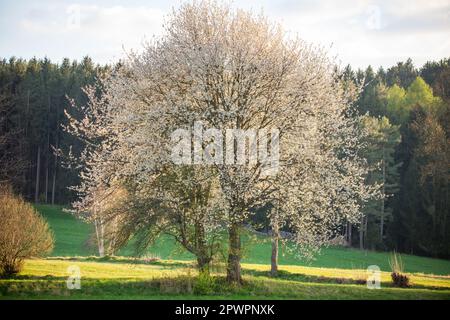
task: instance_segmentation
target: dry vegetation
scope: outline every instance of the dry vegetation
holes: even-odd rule
[[[51,252],[53,248],[53,236],[45,219],[41,217],[31,205],[27,203],[20,197],[14,195],[9,187],[0,187],[0,277],[8,277],[19,272],[21,270],[24,258],[39,257]]]

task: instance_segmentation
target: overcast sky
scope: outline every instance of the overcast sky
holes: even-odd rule
[[[258,11],[262,9],[271,19],[281,22],[290,33],[298,33],[301,38],[329,48],[330,55],[336,56],[343,65],[349,63],[355,67],[364,67],[370,64],[376,68],[380,66],[387,67],[411,57],[416,66],[420,66],[428,60],[436,60],[450,56],[450,0],[393,0],[389,1],[345,0],[281,0],[277,1],[235,0],[233,6]],[[161,33],[164,15],[173,7],[178,7],[182,0],[80,1],[51,0],[47,1],[10,1],[0,0],[0,57],[14,56],[27,58],[46,56],[59,62],[64,56],[75,60],[89,54],[98,63],[113,62],[123,56],[124,50],[139,49],[142,40]]]

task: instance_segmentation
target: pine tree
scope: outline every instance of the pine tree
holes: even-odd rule
[[[369,175],[367,179],[369,184],[376,184],[380,185],[381,194],[379,199],[369,201],[365,208],[364,215],[360,228],[360,247],[363,248],[365,244],[375,247],[377,245],[383,245],[385,234],[385,222],[391,220],[392,209],[386,206],[386,202],[398,191],[398,169],[401,164],[396,162],[394,158],[395,149],[400,142],[400,137],[399,126],[391,125],[387,117],[377,118],[366,116],[363,120],[364,127],[368,132],[365,152],[365,156],[371,168]]]

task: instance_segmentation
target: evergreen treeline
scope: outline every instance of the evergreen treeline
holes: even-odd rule
[[[368,132],[365,153],[371,168],[368,184],[382,183],[384,197],[372,201],[365,206],[364,215],[359,224],[343,226],[342,231],[348,244],[357,247],[371,249],[395,249],[402,252],[450,258],[449,166],[450,58],[436,62],[429,62],[419,69],[415,68],[410,59],[385,70],[381,68],[375,72],[370,66],[365,70],[353,70],[349,65],[344,69],[343,80],[358,84],[363,83],[363,90],[357,105],[359,112],[366,115],[362,124]],[[76,169],[67,169],[61,165],[62,159],[55,155],[54,148],[68,149],[70,145],[77,150],[81,143],[60,129],[66,120],[62,110],[70,108],[67,96],[82,104],[86,101],[82,87],[95,81],[96,76],[110,67],[95,65],[88,56],[80,62],[64,59],[61,64],[56,64],[47,59],[27,61],[13,58],[0,60],[0,182],[7,180],[19,192],[34,202],[67,204],[76,197],[67,187],[78,183]]]
[[[8,180],[13,187],[27,198],[36,202],[65,204],[72,200],[74,196],[67,187],[78,183],[76,171],[65,169],[61,164],[61,160],[54,152],[55,148],[61,148],[66,150],[72,145],[75,149],[80,143],[61,130],[61,125],[65,123],[64,109],[71,108],[67,97],[73,98],[78,103],[84,104],[86,99],[81,88],[94,82],[97,74],[108,68],[94,64],[90,58],[86,57],[80,62],[64,59],[61,64],[52,63],[49,59],[32,59],[28,61],[14,58],[0,60],[0,138],[0,158],[1,162],[0,181]]]
[[[367,114],[364,124],[368,131],[366,157],[372,168],[368,183],[383,182],[384,199],[372,201],[365,207],[365,214],[358,226],[346,226],[345,232],[349,245],[373,249],[396,249],[403,252],[450,258],[449,165],[450,59],[444,59],[438,62],[428,62],[418,71],[409,59],[386,70],[380,68],[376,73],[370,66],[365,70],[352,70],[350,66],[345,67],[344,76],[346,80],[365,84],[357,106],[361,114]]]

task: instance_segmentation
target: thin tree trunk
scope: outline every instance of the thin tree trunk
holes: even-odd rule
[[[97,241],[98,251],[100,257],[104,257],[105,254],[104,249],[104,229],[103,224],[100,220],[96,218],[94,221],[95,230],[96,234]]]
[[[39,201],[39,188],[40,180],[39,182],[40,172],[40,162],[41,164],[40,157],[41,150],[40,146],[38,146],[37,161],[36,177],[35,192],[35,203],[38,203]]]
[[[104,236],[104,232],[102,220],[98,218],[97,213],[97,209],[96,205],[97,201],[97,194],[94,194],[94,199],[92,209],[92,214],[94,218],[94,224],[96,236],[98,251],[100,257],[104,257],[104,242],[103,240]]]
[[[362,216],[361,219],[359,231],[359,246],[362,251],[364,248],[364,216]]]
[[[25,137],[28,137],[29,118],[29,114],[30,98],[30,90],[27,90],[27,101],[26,118],[25,133]]]
[[[347,238],[348,246],[351,247],[352,247],[352,225],[349,221],[347,224],[347,228],[348,240]]]
[[[241,277],[241,268],[240,264],[241,252],[241,246],[239,224],[233,222],[229,228],[229,242],[228,257],[227,276],[227,280],[229,283],[240,284],[242,280]]]
[[[271,275],[273,276],[277,276],[278,272],[278,261],[279,241],[279,228],[278,221],[274,221],[276,222],[273,224],[272,235],[272,245],[271,266]]]
[[[57,107],[56,112],[56,128],[55,145],[54,164],[53,177],[52,186],[52,190],[51,203],[53,206],[55,202],[56,184],[57,171],[58,163],[58,157],[59,137],[59,119],[58,108]]]
[[[27,90],[27,105],[25,119],[25,137],[26,141],[28,141],[29,123],[29,115],[30,95],[30,90]],[[27,178],[28,174],[31,178],[33,174],[31,165],[28,169],[27,171],[23,170],[23,178],[25,182],[25,185],[26,194],[32,194],[32,183],[26,183],[27,182]],[[27,143],[27,148],[29,151],[29,146]],[[24,153],[24,158],[28,158],[27,157]]]
[[[381,203],[380,225],[380,240],[381,244],[383,243],[384,223],[385,202],[385,198],[384,200],[385,194],[386,172],[385,161],[385,153],[384,148],[383,146],[383,150],[382,177],[382,183],[383,181],[382,190],[382,195],[383,197]]]
[[[57,155],[55,152],[54,159],[54,166],[52,186],[51,204],[54,205],[55,203],[55,195],[56,183],[57,167],[58,157],[57,159]],[[58,147],[58,141],[56,144],[56,150]]]
[[[51,107],[50,101],[50,97],[48,94],[48,101],[47,120],[47,145],[45,153],[45,159],[46,165],[45,163],[46,168],[45,179],[45,203],[48,203],[48,197],[49,177],[49,159],[50,139],[50,132],[49,115]]]
[[[100,221],[100,236],[99,249],[99,253],[100,257],[104,257],[105,256],[104,243],[104,225],[103,221]]]
[[[21,191],[25,191],[26,181],[26,175],[25,177],[26,171],[24,170],[20,170],[20,174],[18,170],[17,174],[17,178],[19,182]],[[24,156],[25,152],[24,151],[24,139],[21,135],[21,137],[18,137],[19,151],[18,162],[22,162],[25,157]],[[19,123],[19,130],[25,132],[24,127],[25,127],[24,123],[26,123],[26,118],[24,121],[19,113],[18,119]]]
[[[348,223],[345,223],[344,228],[343,235],[346,241],[348,241]]]
[[[46,159],[46,164],[45,181],[45,192],[44,196],[45,200],[45,203],[48,203],[48,194],[49,176],[49,161],[48,152],[48,148],[47,146]]]
[[[364,234],[363,240],[364,246],[367,242],[367,238],[368,222],[368,216],[366,216],[364,220],[364,231],[363,236]],[[365,247],[366,249],[368,248],[366,247]]]

